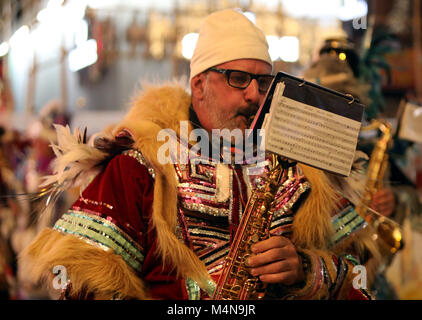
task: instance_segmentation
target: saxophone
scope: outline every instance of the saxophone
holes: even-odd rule
[[[263,185],[253,190],[245,209],[243,218],[242,218],[223,268],[222,273],[218,282],[213,298],[217,300],[253,300],[262,299],[265,295],[265,284],[260,281],[259,278],[251,275],[246,268],[246,261],[251,253],[250,246],[269,237],[269,230],[273,213],[269,209],[274,199],[278,189],[279,184],[283,176],[285,166],[278,156],[273,155],[272,161],[273,165],[267,176]]]
[[[363,131],[377,129],[381,131],[382,135],[375,145],[369,161],[364,191],[359,204],[356,208],[357,212],[369,223],[373,225],[376,231],[373,239],[380,239],[387,247],[392,254],[401,249],[403,245],[402,233],[399,224],[392,220],[382,215],[370,208],[373,196],[379,189],[383,187],[383,179],[388,163],[388,156],[387,151],[392,137],[391,128],[391,124],[385,121],[377,120],[373,120],[370,125],[362,128]]]

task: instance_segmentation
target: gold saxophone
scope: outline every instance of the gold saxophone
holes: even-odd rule
[[[373,196],[379,189],[383,187],[383,180],[388,163],[388,153],[387,153],[392,136],[391,128],[391,124],[385,121],[379,120],[373,120],[370,125],[362,128],[363,131],[376,129],[380,130],[382,134],[380,139],[376,143],[370,158],[366,178],[365,189],[360,203],[356,208],[357,212],[369,223],[373,225],[376,231],[374,238],[379,239],[386,245],[390,252],[394,253],[403,247],[403,241],[401,229],[398,223],[384,216],[370,208]]]
[[[223,268],[213,299],[220,300],[253,300],[262,299],[265,295],[265,284],[260,281],[258,277],[252,276],[248,271],[245,263],[251,253],[250,246],[255,243],[268,238],[273,213],[269,209],[274,199],[284,172],[279,156],[273,155],[273,169],[268,172],[265,182],[262,186],[253,190],[245,209],[243,218],[242,218]]]

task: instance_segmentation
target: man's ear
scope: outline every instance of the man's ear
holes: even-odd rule
[[[204,90],[206,78],[204,73],[200,73],[192,78],[191,81],[191,91],[193,98],[198,100],[202,100],[204,96]]]

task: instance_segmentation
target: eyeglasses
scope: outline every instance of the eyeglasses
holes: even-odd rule
[[[263,74],[254,74],[243,71],[228,69],[221,69],[213,67],[208,69],[208,71],[212,71],[220,73],[225,74],[229,85],[235,88],[243,89],[247,88],[253,79],[257,79],[258,87],[259,91],[265,93],[269,88],[271,84],[274,77],[273,75]]]

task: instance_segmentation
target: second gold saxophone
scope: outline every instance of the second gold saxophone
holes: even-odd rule
[[[361,198],[361,202],[356,208],[357,212],[369,223],[373,225],[376,231],[375,237],[381,240],[383,245],[388,247],[389,251],[393,253],[402,248],[404,244],[399,224],[371,209],[370,206],[374,195],[383,185],[383,180],[388,162],[388,148],[392,137],[391,128],[391,124],[385,121],[377,120],[373,120],[371,124],[361,129],[364,130],[368,130],[379,129],[382,134],[380,138],[376,143],[369,162],[366,177],[365,189]]]

